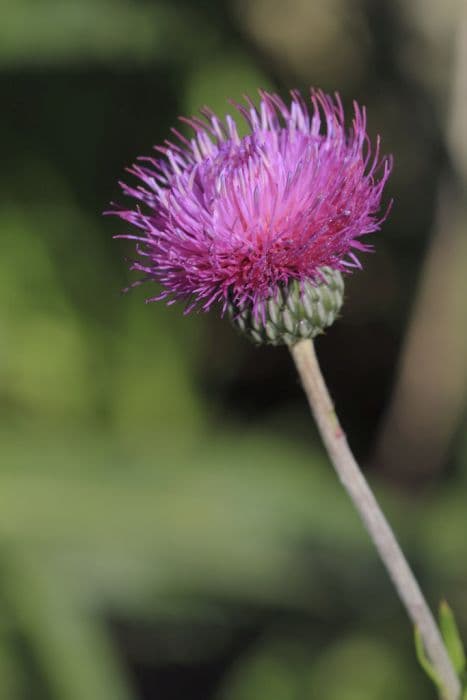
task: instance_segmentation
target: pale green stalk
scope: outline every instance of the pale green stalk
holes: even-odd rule
[[[461,692],[460,683],[447,652],[437,625],[420,588],[384,515],[360,469],[349,447],[321,373],[312,341],[303,339],[290,348],[312,412],[332,463],[342,483],[358,512],[369,534],[409,616],[419,632],[429,658],[442,684],[444,700],[459,700]]]

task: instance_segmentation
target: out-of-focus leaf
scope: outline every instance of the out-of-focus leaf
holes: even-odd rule
[[[91,621],[86,612],[77,605],[68,591],[64,590],[63,585],[54,580],[52,571],[47,571],[45,561],[39,562],[14,552],[4,560],[4,586],[7,603],[20,632],[24,637],[48,687],[47,698],[59,700],[130,700],[134,697],[118,664],[108,640],[96,621]]]
[[[442,685],[441,680],[433,667],[426,654],[421,634],[417,626],[414,629],[414,637],[416,654],[419,662],[426,674],[440,691],[442,690]]]
[[[196,39],[200,32],[192,31],[198,18],[195,13],[187,22],[187,12],[182,16],[169,2],[147,3],[133,3],[128,0],[82,0],[78,3],[65,3],[58,0],[43,0],[36,2],[29,0],[12,0],[2,4],[2,21],[0,25],[0,64],[9,65],[52,64],[63,61],[73,63],[92,60],[103,63],[121,59],[142,65],[155,57],[159,58],[178,50],[190,52],[190,46],[202,51],[202,44]],[[204,39],[208,39],[209,33],[205,31]]]
[[[203,327],[202,319],[185,319],[180,312],[175,318],[164,305],[144,305],[140,296],[121,299],[118,288],[103,287],[99,292],[100,298],[107,295],[109,304],[120,303],[117,327],[112,331],[87,322],[71,302],[64,285],[62,272],[45,241],[48,216],[41,210],[12,208],[0,214],[3,250],[0,266],[0,394],[10,407],[8,418],[12,421],[25,413],[35,415],[42,422],[55,424],[95,420],[96,406],[104,406],[118,432],[130,436],[166,434],[168,430],[183,427],[185,441],[205,423],[201,397],[195,391],[192,368],[198,355],[199,338]],[[71,203],[53,215],[66,230],[69,220],[80,219],[80,211]],[[76,277],[76,285],[81,285],[83,273],[88,276],[83,265],[76,264],[73,268],[69,264],[67,275]],[[22,269],[25,279],[18,276],[17,269]],[[24,256],[25,246],[29,254]]]
[[[258,92],[259,88],[267,89],[272,87],[268,77],[260,71],[253,61],[249,61],[246,55],[226,52],[224,49],[221,54],[214,59],[211,55],[205,62],[196,65],[187,86],[187,92],[185,98],[185,108],[188,114],[196,114],[202,106],[206,105],[222,118],[229,113],[233,115],[236,111],[231,101],[243,102],[243,96],[247,95],[255,102],[259,101]],[[240,134],[247,133],[248,129],[246,123],[243,118],[238,118],[237,123]]]
[[[15,637],[14,628],[11,622],[11,611],[7,611],[3,600],[0,609],[0,697],[10,700],[25,697],[25,685],[24,670],[21,666],[15,643]]]
[[[310,593],[313,574],[301,565],[303,545],[320,539],[363,554],[371,551],[360,525],[329,467],[311,453],[282,442],[243,433],[237,435],[205,436],[196,443],[178,444],[174,434],[159,438],[159,447],[105,443],[56,439],[56,445],[45,449],[31,437],[26,443],[20,434],[16,446],[10,433],[10,450],[6,452],[8,468],[0,472],[0,532],[16,547],[33,548],[63,568],[81,591],[83,597],[130,605],[153,599],[154,585],[162,589],[171,582],[194,590],[209,589],[295,603],[312,604]]]
[[[417,685],[417,680],[410,663],[406,662],[403,652],[398,652],[393,644],[377,635],[356,634],[337,641],[315,657],[310,674],[309,697],[325,700],[358,700],[365,698],[384,700],[406,700],[425,699],[425,694]]]
[[[393,700],[396,692],[398,700],[422,700],[423,695],[418,692],[410,670],[390,645],[372,636],[357,635],[333,642],[324,643],[319,647],[311,647],[306,642],[278,640],[265,641],[252,651],[243,664],[233,669],[219,695],[220,700],[256,700],[261,697],[270,700],[293,700],[297,698],[318,698],[322,700],[361,700],[367,698],[382,700]]]
[[[452,610],[444,599],[440,604],[439,611],[439,617],[440,627],[445,644],[450,657],[456,671],[460,675],[464,672],[466,661],[464,646],[460,636],[458,628]]]

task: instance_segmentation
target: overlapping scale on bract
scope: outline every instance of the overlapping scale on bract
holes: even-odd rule
[[[341,273],[328,267],[319,268],[317,281],[313,282],[292,280],[286,285],[278,287],[273,295],[267,299],[254,311],[251,305],[238,306],[233,303],[228,304],[229,318],[238,331],[250,339],[254,344],[283,345],[290,346],[303,339],[311,339],[320,334],[335,321],[343,303],[344,283]]]

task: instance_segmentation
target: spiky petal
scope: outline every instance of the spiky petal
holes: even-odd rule
[[[202,111],[203,118],[182,119],[194,132],[190,140],[174,130],[178,143],[167,142],[157,148],[160,158],[142,158],[128,171],[141,181],[137,188],[121,183],[123,192],[138,202],[132,210],[116,208],[111,212],[140,230],[120,236],[136,241],[137,258],[130,268],[143,273],[143,279],[161,283],[161,293],[147,300],[185,300],[187,312],[197,306],[205,310],[220,302],[224,312],[229,302],[243,308],[249,304],[254,312],[281,287],[292,282],[319,281],[319,269],[325,267],[344,272],[360,265],[355,253],[372,249],[361,238],[379,229],[384,217],[379,214],[383,189],[391,171],[391,157],[379,158],[379,138],[373,151],[366,131],[365,110],[355,103],[351,128],[346,130],[341,99],[312,89],[309,110],[300,93],[293,91],[289,106],[275,94],[261,92],[257,109],[247,97],[245,103],[234,106],[247,123],[250,133],[240,138],[235,121],[229,115],[223,121],[207,108]]]

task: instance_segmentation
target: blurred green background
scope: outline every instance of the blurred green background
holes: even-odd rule
[[[435,695],[415,661],[410,625],[322,450],[286,350],[252,348],[214,314],[183,317],[181,306],[144,305],[145,288],[119,294],[132,279],[123,260],[133,249],[111,236],[124,230],[121,222],[100,216],[111,200],[123,201],[117,184],[127,166],[167,136],[178,115],[195,113],[204,103],[225,115],[228,100],[265,86],[286,95],[289,88],[316,85],[367,105],[371,135],[382,134],[384,151],[394,153],[395,169],[387,190],[396,201],[390,219],[375,239],[377,254],[366,257],[364,271],[347,280],[344,316],[316,345],[352,447],[363,464],[433,605],[446,595],[467,639],[467,441],[465,437],[467,356],[465,182],[466,53],[462,2],[367,0],[75,0],[1,0],[0,5],[0,63],[2,156],[0,230],[0,698],[15,700],[316,700],[421,700]]]

